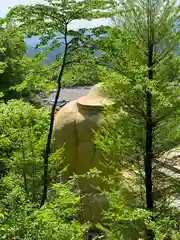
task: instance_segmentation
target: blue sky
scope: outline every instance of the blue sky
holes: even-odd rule
[[[43,3],[43,0],[0,0],[1,1],[0,6],[0,17],[4,17],[7,13],[9,8],[12,7],[14,7],[16,5],[22,4],[26,5],[39,3]],[[94,20],[90,22],[88,21],[83,20],[79,21],[74,21],[70,24],[70,28],[77,28],[90,27],[102,25],[106,24],[105,25],[109,23],[109,20],[101,19],[97,20]]]
[[[32,4],[44,2],[41,0],[1,0],[0,7],[0,17],[4,17],[8,11],[9,6],[10,7],[14,7],[15,5],[22,4]]]

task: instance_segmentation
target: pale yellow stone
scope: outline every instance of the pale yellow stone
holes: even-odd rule
[[[76,101],[72,101],[68,103],[58,111],[55,117],[54,127],[53,134],[54,140],[52,144],[52,152],[59,148],[64,147],[64,154],[65,158],[64,162],[64,166],[68,166],[67,175],[63,177],[66,179],[74,174],[83,174],[87,172],[93,167],[99,168],[100,153],[99,149],[95,146],[93,142],[94,132],[101,126],[102,122],[102,118],[101,114],[105,104],[112,104],[112,102],[107,99],[102,89],[100,84],[96,84],[89,92],[88,95],[80,98]],[[82,200],[83,207],[82,210],[83,216],[86,221],[96,222],[99,220],[101,211],[107,206],[107,202],[106,197],[102,195],[95,189],[91,186],[100,186],[100,183],[94,179],[90,180],[85,179],[79,182],[79,186],[83,194],[89,194],[84,198]]]

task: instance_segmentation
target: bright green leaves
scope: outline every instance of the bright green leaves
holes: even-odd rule
[[[22,37],[16,29],[12,29],[11,27],[7,27],[5,28],[3,24],[0,34],[0,84],[0,88],[2,92],[2,93],[6,94],[11,86],[13,86],[17,83],[19,83],[22,79],[22,75],[23,69],[21,65],[23,61],[25,52],[24,42]]]
[[[0,148],[1,156],[3,156],[3,160],[6,168],[11,169],[10,174],[18,174],[21,181],[24,179],[24,190],[28,198],[32,201],[36,201],[38,197],[37,190],[40,187],[42,170],[42,155],[45,142],[46,138],[47,131],[49,126],[48,114],[48,110],[44,109],[36,109],[30,105],[21,101],[9,101],[7,105],[1,104],[0,108],[1,114],[0,119],[1,125]]]
[[[56,56],[57,60],[49,67],[54,73],[53,79],[57,76],[62,65],[62,59],[65,54],[66,56],[66,60],[64,64],[66,75],[63,81],[65,86],[72,86],[78,84],[87,84],[96,82],[98,77],[97,76],[96,69],[91,70],[92,66],[91,67],[93,56],[92,58],[93,49],[91,49],[90,38],[84,29],[73,30],[69,28],[69,24],[78,19],[88,19],[97,18],[96,14],[100,16],[99,10],[105,11],[109,14],[107,8],[114,5],[113,1],[103,2],[105,1],[93,0],[74,1],[68,0],[67,1],[61,0],[57,1],[53,0],[54,1],[47,1],[47,4],[44,4],[32,6],[18,6],[14,8],[8,13],[7,18],[8,22],[18,22],[18,28],[25,36],[38,35],[40,38],[40,42],[37,46],[40,50],[37,54],[34,59],[36,61],[42,60],[48,58],[48,53],[57,50]],[[67,49],[65,53],[65,45]]]
[[[123,5],[122,12],[115,16],[115,26],[110,28],[103,28],[95,29],[94,33],[98,35],[102,33],[108,34],[108,38],[102,37],[95,41],[95,45],[101,50],[102,55],[99,59],[99,64],[104,67],[99,68],[101,81],[103,82],[108,93],[129,116],[137,121],[140,117],[143,123],[145,119],[145,100],[146,92],[150,91],[152,95],[152,103],[154,123],[161,121],[166,117],[172,120],[176,115],[179,108],[179,95],[180,86],[179,82],[180,66],[176,51],[179,43],[179,35],[172,27],[173,22],[177,17],[176,8],[172,7],[174,2],[168,1],[165,5],[161,5],[162,1],[153,4],[152,9],[154,38],[153,72],[153,79],[148,82],[147,39],[148,26],[145,20],[146,16],[147,1],[136,2],[132,1],[123,1]],[[162,18],[166,22],[166,26],[161,22]],[[120,28],[124,23],[125,29]],[[162,9],[159,13],[160,4]],[[161,42],[160,40],[159,36],[161,36]]]
[[[49,203],[45,205],[42,209],[38,209],[36,204],[32,204],[22,201],[19,205],[17,204],[18,200],[12,199],[11,205],[8,207],[12,207],[10,218],[7,214],[9,214],[8,209],[2,208],[4,216],[1,222],[1,217],[0,219],[1,226],[0,230],[0,234],[2,239],[21,239],[32,240],[30,239],[49,240],[47,239],[56,240],[60,239],[63,240],[70,240],[72,239],[83,240],[84,238],[85,231],[87,231],[88,224],[83,224],[76,220],[74,216],[78,213],[80,205],[80,199],[78,193],[73,193],[71,188],[68,184],[66,185],[58,185],[53,186]],[[17,207],[16,208],[15,212],[13,207]],[[74,220],[71,219],[74,218]]]
[[[100,78],[107,93],[114,101],[116,105],[105,112],[105,121],[104,125],[96,135],[95,143],[99,146],[103,155],[102,163],[115,172],[111,176],[112,180],[119,175],[121,187],[125,183],[126,178],[121,175],[123,170],[133,176],[130,182],[126,185],[125,190],[130,194],[128,198],[121,200],[126,193],[115,192],[116,189],[121,189],[120,186],[114,187],[109,195],[110,202],[112,201],[110,217],[110,223],[115,218],[120,221],[118,226],[116,221],[109,228],[114,230],[108,232],[110,239],[124,239],[128,238],[133,239],[134,235],[134,231],[130,232],[131,227],[138,230],[138,234],[140,233],[139,224],[139,219],[142,224],[142,229],[149,226],[155,232],[157,239],[164,239],[169,235],[175,233],[178,239],[177,228],[169,219],[164,218],[164,214],[174,216],[173,210],[167,206],[167,210],[158,209],[159,206],[165,208],[164,202],[168,204],[168,198],[171,194],[168,190],[164,190],[164,182],[167,180],[166,175],[162,175],[157,178],[156,171],[159,172],[158,166],[154,164],[153,173],[154,195],[158,195],[156,199],[155,210],[160,211],[160,219],[157,215],[154,223],[149,221],[150,225],[148,223],[149,218],[146,211],[136,211],[136,220],[134,214],[134,208],[142,204],[145,198],[144,185],[144,164],[143,160],[145,155],[146,141],[146,127],[148,123],[147,112],[147,104],[146,97],[148,91],[152,95],[151,110],[152,110],[153,158],[158,158],[161,153],[180,144],[180,124],[179,119],[180,97],[180,84],[179,80],[180,70],[179,58],[177,55],[177,49],[180,43],[179,38],[178,27],[174,31],[174,26],[178,16],[176,7],[173,1],[163,1],[121,1],[122,5],[122,11],[114,17],[114,26],[107,28],[101,27],[93,31],[96,35],[105,33],[108,38],[102,37],[95,40],[95,45],[101,52],[101,57],[97,57],[98,67],[100,74]],[[149,70],[148,59],[148,37],[153,45],[153,61],[151,67],[153,74],[152,81],[148,75]],[[130,206],[130,213],[128,207],[129,199],[133,199],[133,190],[128,192],[130,184],[134,185],[139,203],[133,200]],[[157,194],[162,191],[162,195],[167,194],[163,198]],[[128,232],[123,230],[128,224]],[[169,223],[169,229],[164,228],[161,226],[168,226]],[[159,185],[161,180],[163,187]],[[175,191],[180,191],[177,187]]]
[[[3,74],[7,66],[8,65],[4,62],[0,62],[0,74]]]
[[[1,74],[0,83],[0,91],[4,94],[0,97],[6,101],[9,99],[22,97],[26,99],[32,100],[35,94],[44,91],[48,91],[54,87],[54,86],[50,80],[51,80],[53,74],[51,69],[46,66],[42,66],[40,63],[44,57],[44,55],[34,57],[33,59],[28,59],[26,56],[26,49],[24,40],[24,36],[19,29],[14,27],[6,22],[6,26],[4,24],[0,34],[0,76]]]
[[[23,81],[19,84],[18,84],[10,89],[20,92],[24,93],[23,92],[27,93],[27,97],[26,95],[23,97],[31,99],[31,95],[32,96],[39,93],[39,92],[43,92],[47,93],[57,86],[56,85],[52,80],[51,80],[53,76],[53,72],[51,68],[50,68],[46,65],[42,65],[36,57],[35,58],[29,59],[28,58],[25,64],[25,67],[27,71],[27,73],[24,77]]]
[[[11,100],[6,104],[0,104],[0,133],[0,148],[1,158],[4,162],[5,166],[8,170],[1,180],[0,191],[1,195],[0,207],[2,215],[0,213],[0,235],[2,239],[43,239],[65,239],[83,239],[86,226],[75,219],[77,214],[79,214],[80,204],[80,199],[79,192],[75,193],[72,190],[72,185],[58,184],[51,187],[49,198],[49,202],[42,209],[38,209],[39,205],[40,194],[42,190],[42,167],[44,148],[49,126],[49,112],[46,108],[37,109],[31,105],[22,101],[15,101]],[[63,150],[59,148],[59,151],[51,155],[50,160],[50,178],[53,182],[59,180],[60,166]]]

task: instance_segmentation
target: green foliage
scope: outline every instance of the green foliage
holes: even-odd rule
[[[152,117],[153,139],[153,159],[158,159],[162,153],[175,146],[179,145],[180,141],[179,136],[179,128],[180,124],[179,119],[179,93],[180,87],[179,80],[180,70],[179,57],[177,54],[177,48],[180,42],[179,33],[179,29],[174,30],[175,23],[178,19],[178,11],[173,1],[123,1],[122,5],[121,12],[114,17],[114,24],[112,27],[96,29],[93,31],[97,35],[104,32],[108,34],[108,38],[101,38],[95,41],[94,45],[99,48],[102,53],[102,57],[97,60],[99,66],[100,76],[102,82],[105,90],[115,104],[106,110],[104,116],[105,120],[104,125],[97,134],[95,142],[100,148],[104,158],[102,164],[114,171],[113,176],[121,175],[123,171],[129,171],[133,176],[131,180],[133,184],[137,187],[136,191],[139,201],[133,203],[136,205],[130,206],[130,213],[128,217],[125,210],[127,206],[123,207],[117,216],[127,216],[129,221],[132,216],[133,212],[137,210],[140,202],[141,209],[145,201],[144,180],[144,159],[146,146],[147,114],[146,110],[147,96],[147,92],[152,95]],[[168,205],[169,199],[172,193],[164,186],[169,182],[163,174],[157,178],[158,165],[153,162],[153,175],[154,197],[158,191],[166,191],[166,196],[158,195],[158,199],[152,199],[155,201],[154,214],[155,222],[152,221],[149,227],[153,230],[156,236],[155,239],[165,239],[168,235],[172,236],[176,232],[174,239],[178,239],[179,219],[174,224],[171,220],[174,216],[174,211]],[[153,54],[152,59],[154,65],[150,67],[153,73],[153,79],[149,82],[148,75],[149,70],[148,59],[148,34],[152,34]],[[115,221],[118,226],[115,231],[109,231],[113,239],[125,238],[134,239],[135,232],[132,232],[129,237],[127,232],[122,236],[123,227]],[[148,15],[151,11],[151,19],[149,20]],[[110,218],[113,223],[113,212]],[[124,185],[126,177],[122,181],[122,185]],[[140,228],[136,232],[141,233]],[[119,192],[114,199],[118,198]],[[120,211],[115,208],[114,212]],[[134,228],[139,227],[136,223]],[[129,184],[125,187],[129,189]],[[146,219],[143,218],[143,224]],[[111,200],[112,194],[109,199]]]
[[[29,240],[34,239],[49,239],[56,240],[60,239],[64,240],[77,239],[84,239],[84,234],[87,229],[88,225],[82,224],[73,216],[79,212],[80,200],[78,193],[73,193],[71,184],[63,185],[59,184],[53,186],[51,190],[51,198],[47,204],[43,208],[39,209],[34,205],[25,201],[20,201],[17,194],[18,186],[13,186],[16,190],[16,197],[9,194],[8,205],[1,205],[1,213],[0,224],[1,222],[0,233],[1,239],[25,239]]]
[[[76,182],[80,177],[104,181],[104,189],[100,189],[106,196],[109,202],[109,209],[104,213],[102,222],[98,223],[96,227],[104,231],[109,239],[145,239],[145,232],[149,227],[155,234],[155,239],[162,240],[170,237],[175,240],[180,238],[179,231],[179,211],[176,206],[172,207],[169,199],[171,194],[166,186],[170,180],[161,174],[157,175],[158,167],[154,162],[153,177],[155,204],[153,213],[145,210],[144,166],[143,162],[146,142],[145,133],[147,120],[146,109],[146,96],[149,91],[152,96],[153,155],[156,160],[163,152],[180,143],[179,89],[180,62],[176,52],[179,41],[179,32],[174,30],[174,23],[178,16],[178,10],[173,1],[151,1],[151,10],[148,1],[123,1],[119,5],[114,1],[97,1],[93,0],[73,1],[64,1],[47,0],[48,5],[18,6],[10,11],[7,17],[8,23],[18,22],[18,27],[13,28],[10,24],[7,29],[1,26],[1,33],[0,56],[8,55],[8,59],[1,59],[0,66],[0,73],[5,84],[10,75],[15,77],[12,85],[5,86],[0,92],[2,97],[10,90],[14,90],[31,98],[42,89],[47,91],[52,88],[52,82],[48,80],[53,79],[62,72],[62,82],[65,86],[96,82],[101,80],[104,88],[111,99],[115,102],[114,106],[107,108],[104,115],[104,124],[96,135],[95,142],[100,149],[103,157],[102,166],[109,174],[107,178],[101,175],[100,170],[93,169],[88,173],[81,176],[77,176],[65,184],[60,183],[62,171],[61,166],[63,150],[61,149],[54,154],[50,155],[49,168],[49,182],[48,201],[39,209],[40,197],[42,193],[44,148],[50,123],[48,110],[43,108],[37,109],[29,104],[22,101],[10,101],[6,104],[0,103],[0,146],[1,160],[5,165],[5,171],[1,177],[0,194],[0,239],[63,239],[84,239],[84,235],[91,224],[84,223],[81,217],[82,197]],[[74,20],[81,18],[89,19],[113,15],[114,25],[110,27],[100,27],[91,31],[99,38],[93,39],[85,33],[85,29],[70,30],[67,25]],[[23,37],[40,34],[41,42],[38,47],[47,47],[46,51],[38,53],[33,59],[27,59],[24,54]],[[153,80],[148,82],[147,74],[149,70],[147,58],[148,53],[147,42],[149,35],[153,36],[154,53],[153,58]],[[40,64],[51,50],[64,45],[64,54],[57,53],[57,59],[50,67]],[[93,56],[94,50],[101,51],[101,56]],[[150,22],[147,13],[150,9],[152,14]],[[163,196],[157,195],[158,191],[164,192]],[[6,44],[8,39],[12,39],[10,45]],[[108,34],[108,38],[102,37],[103,33]],[[108,8],[114,8],[109,13]],[[176,181],[175,190],[179,182]],[[165,186],[159,186],[162,182]]]
[[[49,126],[49,112],[46,108],[37,109],[29,104],[18,100],[12,100],[5,104],[0,103],[0,113],[1,131],[0,142],[1,160],[5,165],[6,171],[0,180],[0,207],[1,211],[0,220],[0,238],[5,239],[84,239],[84,233],[88,226],[82,224],[78,216],[80,209],[80,201],[79,192],[73,192],[73,182],[66,184],[56,184],[52,185],[49,194],[49,201],[43,208],[39,209],[39,202],[42,189],[42,176],[43,170],[42,166],[43,160],[43,151]],[[54,182],[58,181],[62,153],[62,149],[50,156],[50,180]]]
[[[27,198],[31,199],[31,201],[35,201],[39,198],[36,194],[37,189],[41,188],[42,169],[42,165],[43,151],[48,129],[49,125],[49,121],[48,110],[43,108],[41,109],[36,109],[29,104],[22,101],[16,100],[12,100],[5,104],[0,104],[0,110],[1,114],[0,117],[1,127],[0,145],[1,159],[4,163],[6,168],[10,170],[10,174],[13,179],[17,176],[22,185],[24,191],[27,195]]]
[[[89,44],[92,34],[87,33],[86,29],[81,29],[73,30],[69,28],[69,25],[72,21],[83,18],[89,20],[93,18],[98,18],[102,16],[107,16],[113,14],[108,11],[108,9],[114,7],[114,1],[88,0],[79,1],[63,0],[55,1],[47,0],[45,4],[38,4],[34,6],[18,6],[12,9],[7,16],[8,22],[18,22],[18,28],[24,36],[29,36],[36,35],[40,36],[40,43],[36,47],[44,51],[38,53],[36,57],[42,60],[46,57],[48,53],[55,49],[59,49],[56,55],[56,59],[50,68],[54,72],[53,79],[60,75],[59,74],[61,67],[65,68],[64,75],[62,82],[64,87],[69,86],[91,84],[98,82],[98,75],[94,65],[94,59],[92,55],[94,51]],[[66,57],[64,64],[63,59],[64,53]]]
[[[126,240],[132,239],[133,240],[142,239],[146,239],[144,232],[147,227],[148,227],[154,230],[156,240],[168,239],[168,237],[172,237],[171,239],[175,240],[179,238],[178,218],[171,218],[168,216],[161,216],[156,218],[156,222],[152,221],[151,213],[143,208],[134,206],[128,204],[130,198],[132,198],[132,194],[125,191],[114,182],[113,185],[114,187],[110,191],[106,192],[109,200],[109,207],[108,211],[104,213],[104,217],[107,221],[103,224],[98,224],[97,227],[102,230],[106,233],[108,239],[113,240],[119,239]],[[179,211],[176,210],[178,215]]]
[[[98,143],[108,159],[107,151],[115,155],[113,164],[119,163],[120,167],[123,162],[130,163],[139,164],[143,157],[145,145],[145,129],[146,119],[145,104],[147,91],[150,91],[152,95],[152,113],[154,133],[153,152],[158,156],[161,152],[170,148],[175,144],[179,144],[179,89],[180,91],[179,79],[180,69],[179,58],[175,52],[179,43],[179,33],[176,33],[173,28],[174,21],[178,19],[176,8],[171,1],[162,6],[161,11],[157,14],[161,1],[152,4],[153,24],[155,52],[153,56],[153,78],[150,83],[147,79],[148,66],[147,61],[147,32],[148,26],[145,20],[147,16],[145,10],[147,6],[146,1],[138,2],[134,1],[124,1],[123,10],[129,9],[129,11],[123,11],[118,15],[116,15],[114,27],[101,29],[110,37],[96,40],[95,44],[102,50],[102,59],[100,58],[99,65],[100,77],[103,83],[104,89],[108,92],[109,96],[116,104],[112,109],[107,110],[107,120],[104,128],[102,128]],[[120,28],[123,24],[126,28]],[[166,21],[166,26],[164,27],[164,21]],[[97,28],[94,33],[98,32]],[[171,46],[168,45],[170,40]]]
[[[17,6],[8,13],[7,19],[10,23],[14,22],[18,23],[18,29],[24,36],[39,35],[41,40],[40,44],[36,48],[45,47],[45,52],[41,51],[35,57],[42,60],[47,54],[56,48],[57,49],[63,45],[63,53],[57,53],[56,57],[57,61],[53,65],[53,69],[57,70],[57,81],[58,87],[51,113],[51,119],[44,157],[44,189],[41,203],[41,207],[47,199],[48,177],[48,166],[51,142],[54,120],[55,109],[61,88],[63,76],[65,72],[69,67],[72,68],[74,64],[81,64],[85,66],[85,62],[88,56],[92,54],[92,49],[88,45],[89,36],[86,35],[84,29],[78,29],[77,31],[69,30],[68,25],[74,20],[84,17],[89,20],[95,15],[93,11],[95,7],[99,7],[104,11],[111,2],[104,3],[92,0],[90,1],[85,0],[81,1],[62,0],[58,1],[54,0],[46,0],[47,4],[44,4],[32,6]],[[82,61],[85,56],[85,61]],[[88,68],[83,67],[84,70]],[[69,41],[69,35],[71,38]],[[69,70],[68,73],[72,73]]]
[[[24,40],[24,35],[20,32],[18,28],[12,24],[6,22],[6,18],[0,22],[1,29],[0,32],[0,81],[1,85],[0,90],[2,94],[0,96],[5,102],[13,98],[22,98],[33,101],[34,97],[41,92],[47,92],[51,90],[55,87],[55,83],[51,81],[53,75],[52,71],[48,66],[44,66],[41,64],[41,60],[36,57],[29,59],[26,55],[26,46]]]
[[[1,53],[0,62],[1,71],[0,69],[1,76],[0,77],[1,87],[1,91],[5,94],[9,94],[7,93],[10,87],[21,82],[22,80],[23,67],[22,67],[24,55],[25,55],[25,45],[24,40],[22,35],[20,35],[16,29],[9,27],[4,27],[5,22],[1,22],[0,39],[0,55]]]

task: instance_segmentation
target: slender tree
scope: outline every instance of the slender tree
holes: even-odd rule
[[[88,59],[89,53],[93,53],[93,50],[89,48],[86,42],[90,38],[85,30],[86,29],[70,30],[69,25],[73,20],[85,18],[89,20],[93,18],[99,18],[101,15],[98,10],[103,10],[103,14],[105,17],[106,10],[114,1],[109,1],[85,0],[81,1],[71,0],[47,0],[45,5],[25,6],[19,6],[11,10],[7,17],[11,22],[15,21],[19,23],[19,28],[27,34],[30,35],[40,35],[41,42],[38,47],[46,46],[46,51],[42,54],[40,52],[41,57],[56,48],[63,47],[63,53],[61,52],[57,53],[57,61],[53,64],[53,68],[57,71],[59,71],[57,81],[57,90],[51,113],[51,121],[47,141],[44,157],[44,189],[41,204],[42,207],[47,199],[48,179],[48,162],[50,151],[55,111],[61,89],[61,83],[64,72],[68,67],[68,66],[72,68],[74,64],[80,63],[82,60]]]
[[[145,155],[144,159],[145,173],[145,177],[146,197],[146,201],[147,209],[148,209],[153,212],[154,204],[153,192],[152,173],[153,152],[152,146],[153,144],[153,129],[152,108],[152,94],[151,92],[148,88],[146,91],[146,97],[145,102],[146,110],[145,115],[146,113],[146,137],[145,135],[146,140]],[[153,9],[151,0],[148,0],[147,8],[147,28],[148,34],[147,45],[148,49],[147,53],[148,59],[148,81],[152,81],[153,77],[153,67],[154,47],[154,31],[152,15],[152,11]],[[150,239],[154,239],[154,235],[152,231],[148,231],[148,235]]]
[[[109,35],[108,39],[104,38],[96,41],[96,45],[101,49],[102,55],[99,62],[96,63],[101,66],[102,78],[110,95],[116,102],[118,107],[114,110],[119,113],[119,123],[111,121],[111,126],[116,123],[119,129],[112,127],[106,131],[107,136],[104,139],[104,146],[102,139],[98,143],[106,154],[110,151],[110,157],[116,155],[115,159],[120,158],[121,168],[124,161],[129,159],[129,163],[145,167],[141,173],[144,175],[146,208],[151,212],[152,220],[155,220],[155,201],[153,185],[156,181],[153,176],[154,159],[174,144],[178,144],[180,140],[177,133],[172,140],[172,134],[167,130],[171,120],[174,125],[171,130],[176,129],[178,124],[177,117],[179,105],[179,91],[180,87],[179,82],[179,58],[177,55],[177,49],[179,45],[178,13],[178,9],[175,1],[165,1],[141,0],[133,1],[129,0],[127,1],[119,1],[120,12],[115,15],[113,19],[114,23],[112,27],[97,29],[93,32],[98,34],[103,32]],[[147,239],[154,239],[154,234],[151,228],[147,233]],[[118,111],[121,107],[127,114],[123,115],[122,111]],[[107,145],[112,145],[108,149]],[[115,136],[112,135],[113,130]]]

